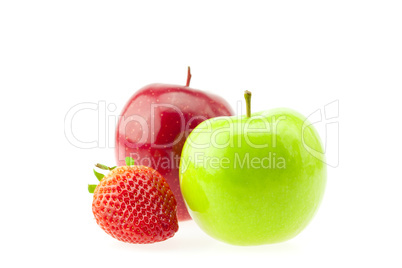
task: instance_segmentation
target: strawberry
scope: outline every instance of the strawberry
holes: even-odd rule
[[[174,196],[165,179],[156,171],[150,167],[142,166],[134,166],[133,158],[127,157],[126,162],[127,166],[114,167],[110,168],[97,163],[96,167],[110,171],[106,176],[93,170],[95,174],[100,181],[99,185],[88,185],[88,191],[94,193],[92,206],[92,210],[97,223],[106,233],[119,240],[125,242],[139,244],[152,243],[165,240],[173,236],[178,230],[178,222],[176,214],[177,204]]]

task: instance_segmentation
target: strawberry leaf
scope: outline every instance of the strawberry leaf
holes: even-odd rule
[[[101,181],[101,180],[105,175],[98,172],[94,170],[93,171],[98,180]]]
[[[88,185],[88,189],[89,193],[94,193],[94,191],[97,185]]]
[[[134,159],[131,157],[126,157],[125,160],[127,166],[132,166],[136,163],[134,163]]]

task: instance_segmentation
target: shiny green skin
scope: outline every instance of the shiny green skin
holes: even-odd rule
[[[200,124],[189,136],[183,148],[180,165],[180,184],[182,193],[192,218],[207,234],[219,240],[236,245],[256,245],[282,242],[294,237],[304,229],[313,217],[322,199],[326,182],[326,166],[322,146],[317,132],[311,125],[304,128],[304,147],[301,133],[306,119],[295,111],[283,108],[252,114],[250,118],[244,117],[220,117],[207,120]],[[248,165],[243,162],[248,152],[250,159],[263,159],[271,154],[271,167],[265,159],[264,165]],[[220,164],[208,164],[208,157],[229,160],[221,160]],[[260,131],[249,132],[245,135],[246,124],[248,129],[260,129]],[[273,165],[273,157],[283,165]],[[208,144],[207,148],[199,148],[199,144]],[[255,148],[255,145],[268,145],[264,148]]]

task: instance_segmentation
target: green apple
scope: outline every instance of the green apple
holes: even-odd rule
[[[325,158],[319,136],[313,126],[300,114],[292,110],[284,108],[250,114],[250,103],[251,93],[246,91],[245,95],[247,107],[247,116],[218,117],[207,120],[198,125],[190,134],[183,148],[180,164],[180,187],[190,214],[196,223],[209,235],[219,240],[236,245],[256,245],[280,242],[294,237],[302,231],[314,216],[322,199],[326,183],[326,169]]]

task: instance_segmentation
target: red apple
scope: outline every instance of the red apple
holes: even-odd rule
[[[129,100],[121,113],[116,132],[116,156],[118,165],[124,165],[126,156],[131,156],[135,161],[136,165],[142,165],[149,166],[157,170],[167,181],[176,198],[178,206],[178,219],[182,221],[191,219],[186,207],[180,190],[179,179],[179,168],[181,151],[185,141],[190,132],[199,124],[205,120],[215,117],[233,115],[233,111],[227,102],[221,97],[201,91],[188,88],[191,76],[189,67],[186,86],[159,84],[152,84],[144,87],[136,92]]]

